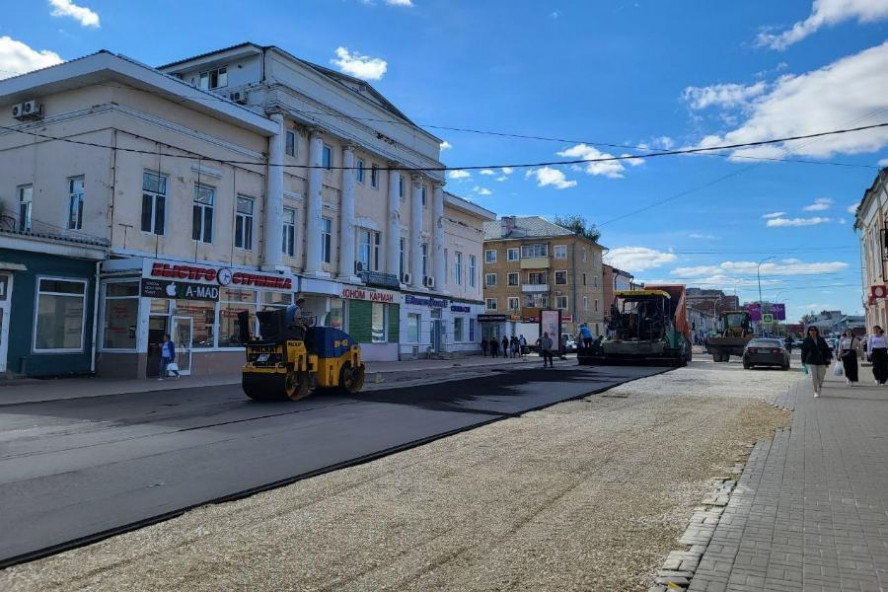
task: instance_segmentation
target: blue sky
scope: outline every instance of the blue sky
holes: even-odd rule
[[[366,78],[414,121],[448,142],[441,159],[449,166],[491,165],[491,170],[452,174],[446,188],[501,214],[580,215],[599,225],[614,264],[634,272],[642,280],[680,282],[738,292],[743,300],[758,299],[757,271],[760,261],[763,299],[787,302],[790,319],[824,308],[861,311],[860,254],[849,207],[857,204],[881,166],[888,166],[888,132],[884,129],[706,156],[677,156],[576,166],[501,168],[505,165],[647,153],[654,149],[725,145],[888,122],[888,0],[746,0],[739,2],[636,0],[394,0],[208,1],[33,0],[6,5],[0,27],[0,76],[107,49],[154,66],[245,41],[279,46],[305,59]],[[534,140],[444,129],[458,128],[560,139]]]

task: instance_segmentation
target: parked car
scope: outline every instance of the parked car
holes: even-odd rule
[[[790,356],[781,339],[761,338],[756,338],[749,341],[744,349],[743,358],[743,367],[747,369],[757,366],[776,366],[784,370],[790,369]]]

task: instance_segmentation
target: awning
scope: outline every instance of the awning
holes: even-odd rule
[[[4,262],[0,261],[0,270],[13,271],[27,271],[26,266],[16,263]]]

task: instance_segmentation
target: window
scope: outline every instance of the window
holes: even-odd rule
[[[356,159],[356,168],[355,173],[357,182],[363,184],[364,182],[364,161],[361,159]]]
[[[30,232],[32,229],[32,211],[33,189],[33,185],[18,186],[19,206],[19,225],[18,230],[21,232]]]
[[[235,224],[235,247],[247,250],[253,249],[253,222],[254,200],[253,198],[242,196],[237,196],[237,208]]]
[[[405,257],[406,239],[402,237],[399,240],[399,245],[400,249],[399,256],[399,273],[401,278],[403,278],[405,273]]]
[[[468,279],[469,287],[476,287],[476,271],[477,273],[476,264],[476,255],[469,255]]]
[[[384,303],[374,302],[371,305],[371,341],[374,343],[383,343],[387,341],[386,334],[386,316],[387,308]]]
[[[212,243],[213,233],[213,213],[215,194],[215,188],[198,184],[196,184],[194,192],[193,211],[193,231],[192,236],[193,240],[208,243]]]
[[[508,297],[508,310],[511,311],[515,311],[519,309],[519,297]]]
[[[296,135],[294,131],[287,130],[285,136],[285,154],[294,157],[296,156]]]
[[[291,257],[295,256],[295,240],[296,218],[296,213],[295,209],[289,208],[284,208],[283,213],[283,243],[282,247],[283,253]]]
[[[588,311],[588,297],[584,296],[583,299],[583,312]]]
[[[531,285],[543,285],[547,284],[547,274],[544,272],[528,272],[528,279],[527,283]]]
[[[548,257],[548,245],[544,243],[537,243],[539,244],[534,244],[522,246],[521,253],[522,258]]]
[[[333,157],[332,148],[328,145],[324,144],[322,150],[322,165],[324,169],[329,170],[333,167]]]
[[[485,263],[497,263],[497,250],[485,250]]]
[[[486,273],[485,276],[485,286],[496,286],[497,282],[497,273]]]
[[[84,188],[84,176],[74,177],[69,179],[69,202],[68,229],[73,230],[81,230],[83,222]]]
[[[585,271],[582,275],[582,284],[583,286],[587,285],[587,279]]]
[[[462,284],[462,252],[454,252],[454,266],[453,270],[454,276],[454,281],[457,286]]]
[[[210,90],[227,86],[227,67],[223,67],[199,73],[199,88],[206,90]]]
[[[425,185],[423,183],[421,190],[421,202],[422,206],[426,206],[427,204],[427,190]]]
[[[108,283],[105,287],[103,349],[121,349],[136,350],[140,289],[139,281],[120,283]]]
[[[460,342],[464,341],[464,318],[460,317],[454,317],[454,342]]]
[[[568,309],[568,296],[556,296],[556,309]]]
[[[167,178],[157,173],[145,171],[143,177],[141,231],[158,235],[165,235],[165,206],[167,187]]]
[[[379,189],[379,170],[377,164],[371,164],[371,186],[375,189]]]
[[[593,275],[593,285],[594,287],[598,287],[599,286],[598,277],[597,275]]]
[[[220,315],[219,324],[218,347],[244,347],[240,339],[240,333],[238,313],[246,311],[254,320],[257,309],[257,292],[253,290],[236,288],[220,288]]]
[[[495,298],[486,298],[486,309],[489,310],[497,310],[497,299]]]
[[[87,282],[83,280],[62,278],[38,278],[36,324],[33,347],[35,352],[46,351],[83,351],[86,303]]]
[[[600,300],[596,299],[594,301],[594,311],[597,312],[599,311],[599,301]]]
[[[443,251],[444,265],[443,270],[444,268],[445,277],[444,279],[446,283],[449,277],[447,274],[448,263],[449,259],[448,254],[448,249],[444,247]]]
[[[507,248],[507,260],[510,262],[519,261],[519,248]]]
[[[408,313],[407,318],[407,341],[410,343],[420,343],[420,324],[421,314]]]
[[[375,271],[379,271],[379,263],[381,240],[381,235],[377,232],[366,230],[362,230],[359,234],[359,245],[358,260],[362,265],[364,270]]]
[[[423,276],[428,276],[428,243],[422,243],[422,272]]]
[[[567,271],[555,271],[555,285],[567,285]]]
[[[587,259],[587,252],[585,248],[582,250],[581,257],[581,261],[584,263],[586,263]]]
[[[554,248],[554,255],[555,259],[560,259],[562,260],[567,259],[567,245],[556,245]]]
[[[322,244],[321,247],[321,259],[323,263],[331,264],[332,258],[332,220],[328,218],[322,218],[321,239]]]
[[[507,275],[507,282],[509,286],[519,286],[519,272],[512,272]]]

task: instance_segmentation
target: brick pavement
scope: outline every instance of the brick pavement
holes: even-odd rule
[[[850,387],[829,372],[821,398],[813,399],[810,380],[800,382],[787,393],[778,397],[777,405],[794,410],[792,428],[779,431],[772,442],[759,442],[754,449],[688,589],[693,592],[750,591],[803,592],[888,591],[888,387],[875,387],[869,367],[861,368],[861,385]]]

